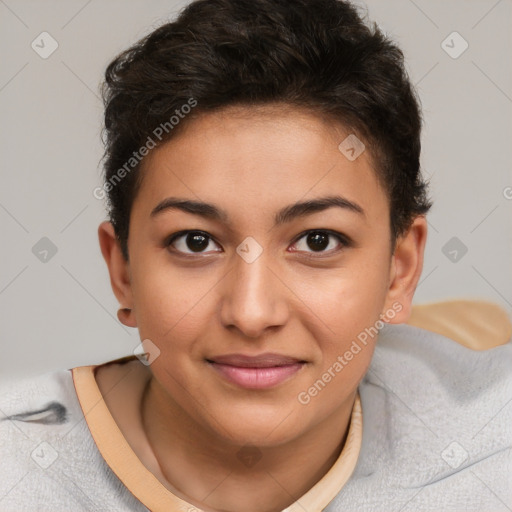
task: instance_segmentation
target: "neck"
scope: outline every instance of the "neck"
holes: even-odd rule
[[[304,494],[324,476],[340,455],[345,442],[356,391],[330,416],[300,436],[275,446],[251,446],[241,444],[222,436],[207,424],[196,421],[166,393],[153,377],[149,382],[143,397],[141,413],[144,429],[165,480],[164,484],[176,495],[207,512],[279,512],[290,505]]]

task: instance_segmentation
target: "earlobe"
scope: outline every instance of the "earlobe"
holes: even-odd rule
[[[119,242],[117,239],[112,223],[108,221],[103,221],[98,228],[98,235],[101,251],[107,265],[110,277],[111,286],[114,293],[121,306],[121,310],[124,314],[118,314],[119,320],[125,325],[131,327],[136,327],[136,323],[133,308],[134,308],[130,276],[128,263],[123,256]]]
[[[386,322],[398,324],[408,322],[411,312],[413,297],[422,272],[424,253],[427,235],[427,224],[426,219],[423,215],[415,218],[406,234],[398,239],[391,263],[389,285],[383,315],[388,318]],[[386,311],[394,310],[393,315],[386,315]]]

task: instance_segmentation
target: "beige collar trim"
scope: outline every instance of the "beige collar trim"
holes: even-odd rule
[[[90,432],[102,456],[111,469],[137,499],[153,512],[199,510],[169,491],[144,465],[127,442],[104,401],[94,376],[94,370],[99,364],[72,368],[72,376],[77,396]],[[345,446],[331,469],[307,493],[281,512],[321,512],[334,498],[346,483],[354,471],[359,454],[362,440],[362,413],[359,393],[357,393]]]

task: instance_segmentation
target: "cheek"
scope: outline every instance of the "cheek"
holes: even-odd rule
[[[154,263],[140,266],[144,271],[133,274],[133,285],[136,317],[138,329],[142,338],[154,339],[156,344],[164,344],[165,340],[172,338],[178,343],[182,340],[190,339],[203,323],[201,319],[212,312],[204,309],[210,307],[210,294],[215,292],[212,288],[216,282],[212,272],[208,274],[200,270],[193,271],[181,269],[168,263]]]
[[[318,371],[322,380],[332,381],[343,387],[359,381],[364,374],[371,360],[379,329],[382,325],[380,318],[385,302],[388,279],[387,261],[375,259],[347,266],[336,271],[318,275],[317,279],[308,286],[304,285],[299,292],[310,310],[310,323],[307,327],[314,335],[319,345],[321,356]]]
[[[388,271],[387,262],[376,259],[358,260],[356,255],[351,261],[338,268],[323,272],[315,271],[315,275],[310,279],[304,279],[304,275],[297,275],[294,280],[296,284],[294,290],[310,309],[320,322],[323,323],[329,337],[355,335],[361,329],[375,322],[382,312],[388,287]]]

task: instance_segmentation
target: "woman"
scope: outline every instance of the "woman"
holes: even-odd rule
[[[109,219],[98,226],[99,242],[119,305],[118,320],[139,331],[141,344],[136,354],[119,360],[49,374],[5,388],[2,394],[5,482],[1,510],[189,510],[250,512],[419,509],[424,510],[487,510],[496,499],[475,485],[473,470],[485,480],[504,473],[511,444],[504,435],[507,411],[470,440],[458,431],[457,416],[477,425],[485,419],[480,404],[510,391],[511,344],[486,353],[474,353],[437,334],[405,325],[422,268],[430,203],[419,166],[421,117],[418,100],[404,69],[402,51],[375,26],[366,26],[351,3],[335,0],[199,0],[191,3],[175,21],[164,25],[120,55],[106,69],[105,91],[105,184],[94,193],[108,199]]]

